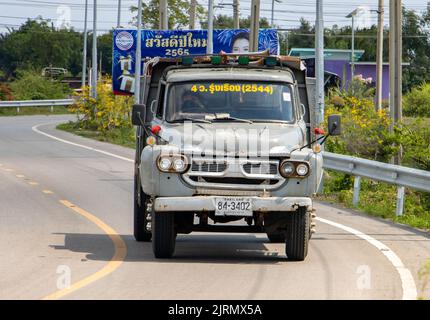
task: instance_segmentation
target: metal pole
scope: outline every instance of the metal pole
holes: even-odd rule
[[[235,29],[239,29],[240,27],[240,5],[239,0],[234,0],[233,3],[233,28]]]
[[[190,7],[190,12],[189,10],[190,16],[189,29],[193,30],[194,28],[195,30],[196,11],[197,0],[196,2],[196,0],[191,0]]]
[[[272,0],[271,15],[271,27],[274,28],[274,10],[275,0]]]
[[[316,121],[315,125],[317,126],[324,121],[324,32],[323,9],[323,0],[317,0],[316,3],[316,39],[315,38],[316,46],[316,50],[315,55],[316,59],[315,63],[316,89],[316,117]]]
[[[136,49],[135,70],[135,91],[134,95],[135,103],[138,104],[140,103],[140,89],[141,67],[141,41],[142,19],[142,0],[138,0],[138,7],[137,28],[137,34]]]
[[[359,198],[361,183],[361,177],[359,176],[355,176],[354,178],[354,182],[353,199],[353,206],[358,206],[359,202]]]
[[[81,87],[84,87],[86,83],[86,78],[87,58],[87,22],[88,4],[88,0],[85,0],[85,5],[84,24],[84,32],[83,55],[82,72]]]
[[[118,6],[117,21],[117,28],[120,28],[121,24],[121,0],[118,0]]]
[[[397,191],[397,195],[396,212],[396,216],[399,216],[403,215],[404,207],[404,206],[405,186],[399,186]]]
[[[377,63],[376,72],[376,109],[381,111],[382,107],[382,99],[383,65],[383,45],[384,23],[384,0],[379,0],[378,5],[378,16],[377,51],[377,58],[376,65]]]
[[[257,52],[258,50],[259,27],[260,13],[260,0],[252,0],[251,9],[251,18],[250,39],[250,51],[253,52]]]
[[[353,15],[352,18],[352,32],[351,51],[351,80],[353,80],[355,72],[355,15]]]
[[[394,125],[402,119],[402,0],[390,0],[390,67],[390,113],[392,120],[391,130],[394,130]],[[393,164],[400,164],[402,154],[401,149],[398,154],[393,159]]]
[[[168,30],[168,12],[167,0],[160,0],[159,17],[159,29],[162,30]]]
[[[208,3],[208,21],[207,40],[207,54],[212,54],[213,52],[213,29],[214,9],[214,5],[213,0],[209,0]]]
[[[93,98],[97,98],[97,75],[98,71],[97,64],[97,0],[94,0],[93,9],[93,33],[92,54],[92,96]]]

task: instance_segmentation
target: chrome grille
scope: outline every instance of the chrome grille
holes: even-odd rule
[[[274,175],[278,174],[278,165],[274,163],[247,163],[243,165],[243,170],[248,174],[267,174]]]
[[[211,163],[205,162],[199,163],[192,161],[191,171],[196,172],[207,172],[218,173],[223,172],[227,169],[227,164],[225,163]]]

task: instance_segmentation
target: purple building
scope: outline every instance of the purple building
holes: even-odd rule
[[[352,54],[352,50],[328,49],[324,49],[324,61],[326,76],[326,84],[329,82],[334,84],[336,80],[341,87],[346,86],[351,81],[352,75],[351,60]],[[355,67],[354,76],[362,75],[363,79],[371,78],[373,87],[376,85],[376,62],[366,62],[360,61],[364,53],[364,50],[354,50],[355,60]],[[290,56],[297,56],[302,58],[306,62],[308,69],[308,76],[315,77],[315,48],[293,48],[290,52]],[[383,100],[389,100],[389,63],[383,63],[383,77],[382,82]]]

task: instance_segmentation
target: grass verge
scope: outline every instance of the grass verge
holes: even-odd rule
[[[402,216],[395,216],[396,207],[397,187],[384,183],[362,178],[361,183],[360,200],[358,206],[353,206],[352,201],[353,193],[352,189],[353,185],[353,177],[340,173],[328,170],[326,173],[324,181],[324,191],[322,195],[318,196],[318,199],[331,203],[341,204],[348,208],[357,209],[368,214],[397,222],[428,231],[430,230],[430,194],[406,188],[405,193],[405,199],[404,212]]]
[[[18,113],[16,108],[0,108],[0,116],[13,116],[34,115],[43,115],[64,114],[69,114],[71,113],[67,107],[60,106],[55,106],[57,107],[54,107],[52,113],[50,107],[21,107],[19,113]]]
[[[90,138],[96,140],[110,143],[127,147],[131,148],[135,148],[135,131],[134,127],[126,128],[117,128],[107,131],[103,132],[99,131],[89,128],[83,128],[80,123],[74,122],[68,122],[57,126],[57,129],[69,132],[83,137]]]

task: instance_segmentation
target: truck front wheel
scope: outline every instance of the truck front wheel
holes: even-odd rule
[[[147,198],[148,198],[141,188],[138,181],[135,176],[135,180],[134,189],[135,187],[134,196],[134,236],[136,241],[141,242],[147,242],[151,241],[152,234],[148,229],[148,225],[149,221],[147,221]],[[140,201],[142,205],[139,204],[138,196],[138,192],[140,192]]]
[[[174,219],[174,213],[155,213],[153,216],[152,239],[153,251],[156,258],[171,258],[173,255],[175,249],[176,235]]]
[[[289,260],[296,261],[303,261],[307,256],[310,234],[310,214],[305,207],[300,207],[299,209],[292,213],[288,222],[287,226],[286,239],[286,254]]]

